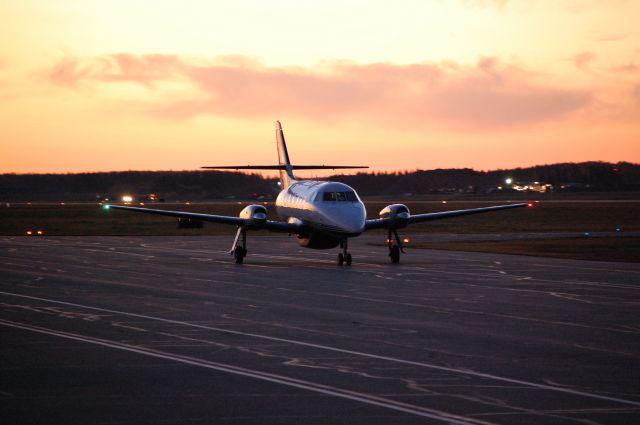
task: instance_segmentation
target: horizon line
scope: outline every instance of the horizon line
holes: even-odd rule
[[[481,169],[477,169],[472,167],[434,168],[425,169],[421,168],[398,170],[378,170],[371,168],[364,172],[333,174],[336,175],[344,175],[367,174],[379,173],[384,174],[413,173],[423,171],[448,170],[470,170],[480,172],[492,172],[518,170],[567,164],[577,165],[581,164],[598,163],[615,165],[626,164],[640,166],[640,163],[622,160],[614,162],[599,160],[587,160],[589,161],[569,162],[561,162],[538,164],[527,166],[521,166],[509,168]],[[147,172],[167,173],[174,172],[218,172],[242,174],[255,175],[261,175],[265,172],[245,172],[237,170],[230,171],[216,170],[197,169],[183,169],[179,170],[169,169],[160,169],[158,170],[144,169],[112,170],[108,171],[77,171],[55,172],[0,172],[0,176],[13,175],[66,175],[89,174],[100,174],[123,173],[132,172],[136,173]]]

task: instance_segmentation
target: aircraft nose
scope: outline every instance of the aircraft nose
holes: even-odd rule
[[[325,224],[334,229],[343,233],[354,234],[361,234],[364,230],[366,217],[366,213],[363,205],[335,205],[322,205],[317,209],[323,218]]]
[[[354,220],[353,221],[353,222],[349,224],[348,229],[349,233],[361,233],[364,231],[365,223],[365,219],[363,218],[358,218]]]
[[[351,212],[353,213],[346,216],[341,217],[341,226],[345,232],[350,233],[354,233],[358,234],[364,232],[365,222],[365,217],[364,213],[358,209]]]

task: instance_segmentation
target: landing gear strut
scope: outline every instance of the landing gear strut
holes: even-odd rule
[[[342,266],[345,262],[348,267],[352,264],[352,258],[351,254],[347,252],[348,248],[348,240],[349,239],[345,238],[344,239],[340,241],[340,246],[343,250],[343,252],[338,254],[338,265]]]
[[[392,263],[399,263],[400,259],[400,254],[405,253],[403,245],[401,240],[398,235],[396,230],[389,230],[387,240],[389,251],[389,256]],[[392,234],[394,238],[392,240]]]
[[[231,251],[228,252],[234,256],[236,264],[242,264],[243,260],[247,253],[246,244],[246,231],[243,227],[239,227],[235,238],[233,244]],[[242,244],[239,246],[240,238]]]

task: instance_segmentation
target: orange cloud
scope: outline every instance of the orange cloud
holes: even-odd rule
[[[286,68],[267,67],[242,57],[229,57],[203,64],[194,63],[172,55],[140,55],[118,54],[95,58],[91,60],[64,59],[47,71],[49,79],[62,86],[75,87],[91,84],[137,83],[153,90],[161,90],[162,83],[178,81],[187,83],[198,95],[184,93],[183,98],[165,97],[160,103],[147,104],[147,112],[170,118],[180,119],[203,115],[254,117],[292,116],[307,119],[361,119],[371,122],[384,122],[389,125],[419,128],[434,126],[495,129],[532,124],[553,120],[584,108],[591,103],[593,95],[588,91],[564,88],[537,82],[536,75],[493,58],[486,58],[471,66],[451,62],[396,65],[383,63],[362,65],[343,62],[334,62],[311,68],[290,67]]]

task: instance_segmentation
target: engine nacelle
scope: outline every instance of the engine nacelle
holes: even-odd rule
[[[390,221],[387,227],[395,229],[402,228],[407,226],[409,222],[410,212],[407,206],[403,204],[394,204],[384,207],[379,213],[379,217],[382,219],[389,219]]]
[[[247,227],[254,228],[258,228],[264,226],[267,220],[267,209],[262,205],[253,204],[247,206],[240,212],[239,217],[240,218],[248,220]]]

